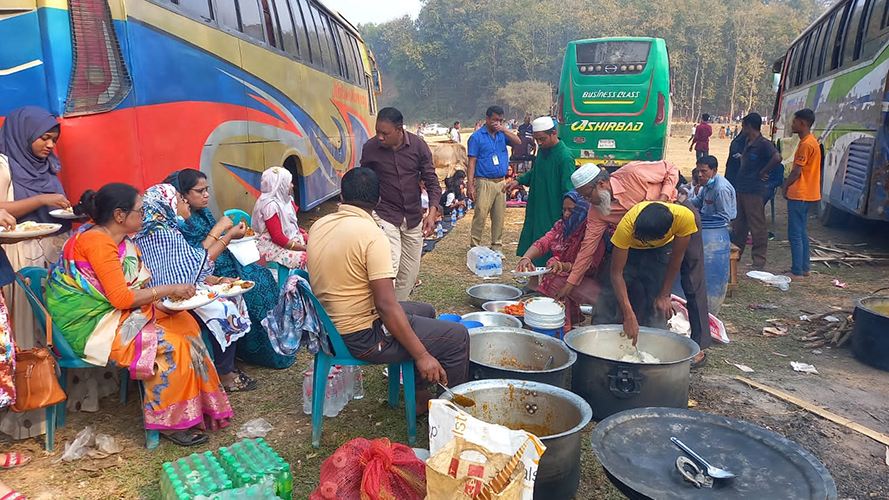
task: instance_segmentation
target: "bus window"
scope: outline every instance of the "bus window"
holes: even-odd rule
[[[347,35],[341,25],[334,23],[337,42],[341,59],[343,66],[346,71],[346,79],[355,82],[357,79],[357,73],[352,54],[351,44]]]
[[[240,31],[240,25],[238,19],[237,8],[235,0],[217,0],[216,4],[219,23],[224,26],[236,31]]]
[[[882,24],[886,9],[887,4],[886,0],[875,0],[871,9],[867,31],[867,36],[866,40],[874,39],[882,28],[881,24]]]
[[[643,41],[609,41],[606,42],[579,43],[575,45],[575,56],[578,69],[584,74],[599,74],[630,73],[638,73],[642,71],[643,65],[647,63],[650,51],[651,42]],[[637,66],[633,65],[628,66],[623,63],[643,63]],[[620,67],[629,68],[635,68],[632,70],[625,69],[620,72]]]
[[[331,51],[331,44],[329,40],[329,35],[324,26],[321,13],[313,3],[310,7],[315,24],[317,36],[318,36],[322,62],[324,68],[331,74],[336,70],[336,62],[333,58]]]
[[[881,30],[886,28],[889,24],[889,2],[886,2],[883,7],[880,25]],[[880,4],[884,1],[880,0]]]
[[[358,43],[354,36],[348,35],[350,42],[351,52],[357,68],[356,79],[359,85],[365,85],[365,69],[361,59],[360,52],[358,47]]]
[[[275,5],[277,14],[279,30],[282,40],[282,44],[281,49],[294,56],[299,56],[299,46],[294,29],[293,18],[289,3],[285,0],[275,0]]]
[[[808,66],[808,53],[811,36],[810,33],[803,41],[801,45],[801,50],[798,59],[798,65],[796,74],[795,85],[801,85],[806,81],[805,76]]]
[[[813,44],[810,53],[810,61],[808,65],[808,70],[806,76],[807,80],[811,80],[817,76],[817,68],[819,61],[824,38],[823,33],[825,32],[823,23],[817,27],[817,29],[813,36]]]
[[[843,49],[845,41],[850,11],[853,5],[849,0],[843,7],[838,21],[835,25],[833,40],[833,48],[830,69],[833,70],[841,66],[843,58]]]
[[[289,0],[292,11],[297,38],[301,56],[305,59],[311,61],[313,56],[310,50],[310,45],[317,45],[317,41],[313,42],[310,38],[306,26],[310,19],[305,18],[308,12],[305,6],[305,0]]]
[[[336,36],[335,30],[331,24],[329,17],[326,13],[321,13],[323,26],[329,43],[332,55],[332,61],[335,61],[334,68],[335,74],[346,78],[345,67],[341,51],[340,43]]]
[[[261,41],[264,41],[262,18],[257,0],[237,0],[242,30],[244,34]]]
[[[212,22],[213,18],[212,6],[208,0],[181,0],[173,3],[178,3],[182,11],[186,13],[202,19],[207,22]]]
[[[319,36],[320,27],[316,27],[316,22],[313,13],[313,8],[309,6],[305,0],[299,0],[302,10],[307,28],[309,43],[311,50],[311,61],[320,68],[323,64],[321,48],[321,40]]]
[[[855,61],[863,56],[867,58],[871,56],[866,48],[867,41],[872,37],[873,32],[869,31],[874,24],[873,19],[880,16],[874,14],[877,11],[876,0],[868,0],[860,21],[858,36],[856,40],[855,53]]]
[[[857,0],[855,4],[846,27],[846,35],[844,41],[844,62],[848,63],[857,60],[860,53],[860,45],[863,34],[859,30],[861,24],[871,0]]]
[[[795,87],[796,76],[798,65],[799,45],[792,47],[787,65],[788,70],[785,79],[785,90]]]
[[[274,15],[269,0],[260,0],[263,19],[269,45],[276,48],[280,46],[279,37],[279,31],[276,27],[277,22],[273,19]]]
[[[817,73],[818,77],[822,75],[826,67],[829,54],[829,47],[831,47],[831,35],[837,14],[836,11],[829,19],[825,27],[823,37],[821,52],[818,63]]]

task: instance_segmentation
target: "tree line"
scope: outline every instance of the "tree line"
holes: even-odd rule
[[[407,16],[381,24],[361,25],[359,29],[374,54],[383,76],[384,93],[379,99],[381,106],[393,105],[401,108],[409,119],[416,121],[480,120],[486,107],[492,103],[507,104],[509,117],[546,112],[547,89],[557,89],[565,47],[570,40],[616,36],[644,36],[665,38],[670,55],[673,91],[674,119],[706,113],[722,116],[737,116],[753,110],[767,116],[774,105],[771,64],[785,53],[791,41],[825,9],[830,0],[562,0],[556,2],[527,0],[425,0],[416,22]],[[520,88],[527,90],[519,97],[510,98]]]

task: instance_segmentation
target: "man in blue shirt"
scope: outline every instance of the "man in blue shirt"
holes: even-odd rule
[[[697,195],[688,200],[699,209],[702,221],[721,221],[729,225],[737,216],[736,195],[734,188],[726,178],[718,174],[718,161],[715,157],[708,155],[698,160],[696,168],[701,188]]]
[[[468,193],[475,205],[474,215],[471,227],[471,247],[479,246],[489,213],[492,223],[490,248],[499,252],[502,247],[502,237],[506,203],[505,187],[509,158],[506,145],[508,141],[514,148],[522,143],[520,138],[503,126],[503,109],[497,106],[487,108],[485,125],[471,135],[467,143],[468,161]]]

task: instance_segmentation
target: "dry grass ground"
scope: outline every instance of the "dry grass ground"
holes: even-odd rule
[[[711,348],[709,363],[692,377],[691,398],[698,402],[696,409],[751,421],[783,434],[801,444],[823,461],[838,483],[839,498],[889,498],[883,447],[868,439],[748,388],[732,379],[739,372],[723,360],[746,364],[756,371],[747,376],[816,403],[884,433],[889,433],[889,374],[866,367],[852,358],[849,349],[825,349],[822,355],[813,354],[791,338],[763,338],[760,333],[767,318],[799,316],[801,310],[824,312],[832,306],[850,308],[852,299],[889,284],[885,268],[860,266],[853,269],[817,267],[819,273],[783,292],[741,276],[739,293],[727,300],[720,317],[727,322],[732,343]],[[69,414],[68,425],[57,433],[55,455],[44,454],[40,440],[11,441],[0,438],[0,449],[31,454],[35,461],[24,468],[0,472],[0,478],[32,498],[159,499],[157,478],[161,463],[193,451],[200,452],[231,444],[240,425],[253,418],[264,417],[276,428],[266,438],[294,468],[294,498],[303,499],[316,487],[321,462],[344,442],[355,437],[386,437],[405,444],[407,439],[403,408],[389,408],[384,401],[386,387],[380,366],[365,369],[367,397],[350,403],[339,417],[325,420],[321,449],[310,447],[311,419],[301,411],[301,373],[311,360],[304,352],[292,369],[281,371],[242,367],[262,384],[257,391],[230,396],[236,414],[229,428],[214,434],[207,445],[187,450],[163,442],[157,450],[145,451],[136,398],[121,408],[113,397],[102,401],[102,410],[95,414]],[[434,304],[439,313],[465,313],[471,311],[464,289],[481,281],[464,266],[470,220],[465,219],[423,259],[420,277],[424,282],[412,298]],[[122,441],[125,449],[121,455],[102,460],[85,459],[71,463],[53,464],[65,443],[87,424]],[[862,224],[837,230],[826,230],[813,219],[809,225],[812,235],[826,241],[869,244],[860,251],[881,251],[888,247],[885,225]],[[594,423],[584,433],[581,487],[577,499],[624,499],[605,477],[590,448],[588,438]],[[777,237],[769,246],[769,271],[778,272],[789,267],[784,202],[778,201],[776,220],[771,229]],[[515,250],[524,217],[523,209],[508,209],[505,236],[506,269],[516,264]],[[675,137],[670,144],[668,158],[688,174],[695,158],[687,149],[686,137]],[[789,360],[812,362],[821,374],[805,375],[791,371]],[[723,163],[728,149],[728,140],[712,140],[712,151]],[[752,302],[777,304],[778,310],[752,312],[745,307]],[[426,420],[420,418],[418,447],[425,447]],[[849,284],[844,290],[829,285],[834,277]],[[511,275],[503,275],[498,281],[514,284]],[[323,211],[309,214],[308,223]]]

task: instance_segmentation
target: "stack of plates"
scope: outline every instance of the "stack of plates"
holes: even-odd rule
[[[565,323],[565,310],[564,305],[549,298],[545,297],[531,298],[525,302],[524,310],[525,314],[524,319],[525,324],[530,327],[545,330],[554,330],[563,327]]]

